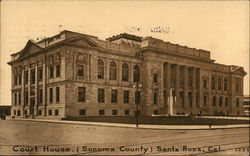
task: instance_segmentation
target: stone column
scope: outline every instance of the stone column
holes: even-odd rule
[[[180,68],[178,64],[176,64],[176,79],[175,83],[176,81],[175,88],[175,93],[176,97],[175,108],[176,109],[180,108],[180,104],[179,101],[180,103],[179,94],[179,68]]]
[[[188,67],[186,66],[184,66],[184,109],[187,108],[188,108]]]
[[[194,67],[191,69],[193,70],[192,75],[192,105],[194,109],[196,106],[196,68]]]
[[[160,84],[159,89],[159,103],[161,108],[164,107],[164,86],[165,88],[164,83],[164,63],[161,64],[160,72],[159,77],[158,75]],[[160,112],[161,114],[161,111]]]
[[[196,76],[198,74],[197,78],[198,76],[198,81],[196,78],[196,82],[197,80],[199,85],[197,86],[196,87],[199,97],[199,107],[202,108],[204,107],[202,106],[203,100],[203,96],[201,91],[203,86],[201,80],[202,82],[202,78],[200,76],[200,68],[197,68]],[[207,84],[208,86],[208,81]]]
[[[133,64],[131,62],[129,65],[129,82],[132,87],[133,84]]]
[[[212,107],[212,103],[211,104],[212,100],[211,100],[212,97],[211,97],[211,91],[212,91],[211,84],[213,82],[211,81],[211,77],[212,75],[211,75],[211,72],[209,76],[209,83],[208,83],[208,88],[210,89],[208,90],[208,97],[207,97],[207,108],[211,108]],[[211,113],[211,111],[209,110],[209,113]],[[210,101],[211,101],[211,102]]]
[[[122,84],[121,83],[122,75],[121,77],[122,71],[121,66],[121,62],[122,61],[118,60],[117,65],[117,77],[118,85]]]
[[[24,114],[25,106],[24,99],[25,85],[24,80],[25,82],[24,74],[25,76],[25,71],[24,73],[25,69],[23,68],[21,72],[22,81],[21,84],[21,105],[23,105],[23,116]]]
[[[167,107],[168,109],[169,107],[169,103],[170,93],[170,63],[167,63],[166,68],[166,75],[167,73],[166,78],[166,95]],[[169,113],[169,109],[167,111],[167,113]]]
[[[28,72],[28,106],[31,106],[30,105],[30,100],[31,86],[31,81],[30,83],[31,78],[30,75],[31,71],[31,67],[29,65]],[[30,108],[31,107],[29,107],[29,108]]]
[[[105,83],[108,83],[109,81],[109,62],[108,58],[105,58],[104,69],[104,75]]]
[[[91,81],[91,76],[92,72],[91,71],[92,66],[91,62],[92,64],[91,60],[91,56],[89,53],[88,58],[88,66],[87,64],[88,70],[88,74],[87,78],[88,76],[87,80]]]
[[[47,77],[48,74],[46,72],[46,65],[44,65],[48,62],[44,62],[43,65],[43,104],[44,106],[43,115],[46,116],[46,113],[47,109],[46,111],[47,100],[46,102],[47,98],[46,95],[47,97],[47,91],[46,87]]]
[[[11,89],[14,89],[14,85],[15,87],[14,83],[15,79],[14,78],[15,74],[13,65],[12,64],[11,70],[12,74],[11,79]]]
[[[35,70],[35,98],[34,111],[34,115],[38,115],[38,74],[37,76],[38,72],[37,73],[38,70],[37,65],[36,63]]]

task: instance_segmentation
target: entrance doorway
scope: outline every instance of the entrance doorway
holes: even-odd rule
[[[34,111],[35,99],[33,96],[31,99],[30,97],[30,115],[34,115]]]

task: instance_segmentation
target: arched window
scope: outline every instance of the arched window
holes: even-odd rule
[[[104,79],[104,62],[100,59],[98,59],[98,79]]]
[[[228,85],[227,87],[228,83],[227,78],[224,78],[224,91],[227,91]]]
[[[125,62],[122,66],[122,81],[128,81],[129,79],[129,67]]]
[[[110,64],[110,80],[116,80],[117,78],[117,67],[115,62],[113,60]]]
[[[221,83],[221,78],[219,76],[218,81],[218,90],[221,90],[222,88],[222,84],[221,86],[222,81]]]
[[[212,90],[215,90],[215,79],[216,78],[212,77],[211,82],[211,86]]]
[[[133,69],[133,76],[134,82],[139,82],[140,80],[140,67],[137,65],[135,65]]]

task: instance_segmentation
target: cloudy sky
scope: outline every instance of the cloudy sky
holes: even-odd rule
[[[124,32],[141,36],[152,36],[174,43],[187,46],[211,51],[211,58],[216,60],[217,63],[222,63],[228,65],[236,65],[243,66],[245,71],[249,72],[249,1],[176,1],[93,1],[63,0],[55,1],[39,0],[35,1],[27,0],[20,1],[10,0],[1,0],[1,24],[0,79],[0,104],[10,105],[10,93],[11,79],[10,66],[6,64],[10,59],[10,54],[21,50],[29,39],[37,40],[43,37],[48,37],[56,34],[65,29],[97,36],[102,39]],[[245,76],[244,90],[244,94],[249,94],[249,76]],[[158,30],[162,30],[160,34]]]

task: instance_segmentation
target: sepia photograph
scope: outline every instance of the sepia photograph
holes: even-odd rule
[[[250,152],[250,107],[249,78],[249,1],[219,0],[220,1],[206,0],[199,1],[193,0],[172,0],[160,1],[146,0],[130,1],[96,0],[92,1],[84,0],[0,0],[1,17],[0,38],[0,155],[143,155],[238,156],[248,156]]]

